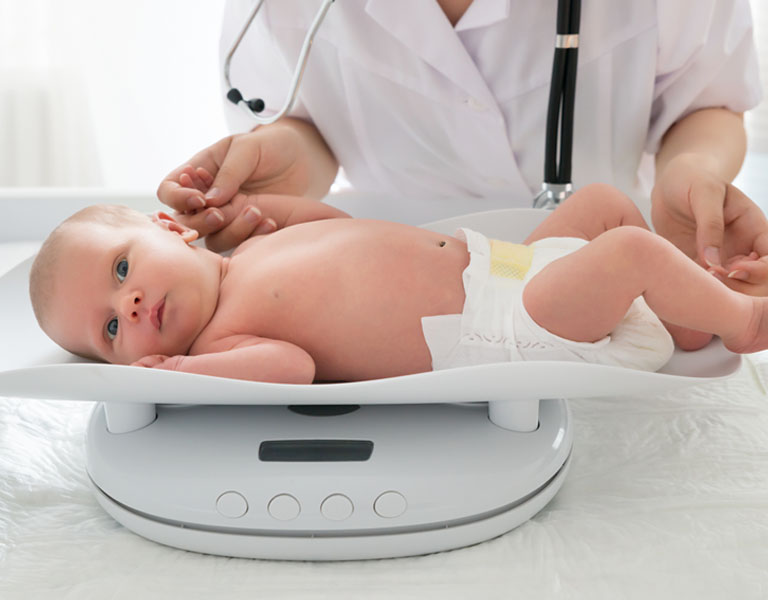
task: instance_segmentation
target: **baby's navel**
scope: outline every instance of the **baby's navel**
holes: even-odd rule
[[[444,247],[446,245],[446,241],[442,240],[437,244],[441,247]]]

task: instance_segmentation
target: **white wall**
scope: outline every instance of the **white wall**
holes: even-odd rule
[[[218,40],[223,0],[135,0],[127,3],[110,0],[0,0],[0,186],[34,185],[99,186],[152,192],[166,173],[206,145],[227,134],[221,107],[218,62]]]
[[[221,107],[218,62],[218,38],[223,0],[135,0],[126,3],[115,0],[0,0],[0,186],[103,186],[119,189],[153,191],[166,173],[200,149],[227,134]],[[747,115],[746,121],[752,152],[768,153],[768,101]],[[768,2],[752,0],[764,84],[768,79]]]

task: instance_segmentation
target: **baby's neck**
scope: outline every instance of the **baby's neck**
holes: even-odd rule
[[[217,311],[221,298],[222,285],[229,269],[230,258],[222,256],[205,248],[199,247],[193,247],[194,250],[199,253],[199,259],[203,267],[200,274],[207,282],[210,287],[211,294],[208,298],[209,313],[204,316],[204,324],[193,341],[186,353],[189,354],[201,337],[205,337],[206,332]]]

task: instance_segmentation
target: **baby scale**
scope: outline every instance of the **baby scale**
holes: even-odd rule
[[[198,552],[239,557],[303,560],[340,560],[408,556],[446,550],[485,541],[513,529],[540,511],[563,485],[571,460],[573,429],[566,398],[651,394],[726,377],[740,368],[740,357],[727,352],[718,341],[695,353],[677,352],[661,372],[649,373],[607,366],[561,362],[526,362],[493,364],[372,381],[299,386],[259,383],[87,362],[59,349],[40,332],[29,305],[26,285],[31,258],[0,279],[0,328],[4,343],[0,349],[0,396],[95,401],[87,433],[87,469],[97,501],[113,518],[138,534],[164,544]],[[450,235],[459,224],[505,240],[522,240],[548,213],[532,209],[505,209],[435,222],[427,227]]]

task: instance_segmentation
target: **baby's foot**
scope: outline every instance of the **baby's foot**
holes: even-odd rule
[[[768,349],[768,298],[744,296],[751,301],[751,314],[746,328],[731,336],[722,336],[723,344],[731,351],[737,353],[750,353]]]

